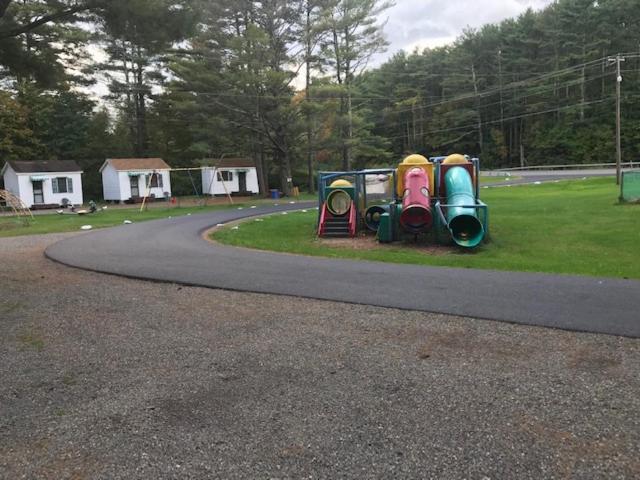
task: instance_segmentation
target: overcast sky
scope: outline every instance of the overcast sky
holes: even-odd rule
[[[415,48],[434,47],[441,46],[452,42],[461,34],[463,29],[468,26],[477,28],[489,23],[496,23],[508,18],[515,17],[530,7],[538,10],[549,4],[554,0],[395,0],[396,5],[383,14],[388,20],[385,29],[386,37],[391,44],[386,53],[377,57],[374,64],[378,64],[402,49],[411,51]]]
[[[381,21],[387,20],[384,30],[386,37],[390,44],[386,52],[378,55],[368,63],[370,67],[378,66],[400,50],[412,51],[416,48],[437,47],[453,42],[467,26],[477,28],[489,23],[496,23],[508,18],[516,17],[528,8],[541,9],[554,0],[395,0],[395,5],[381,15]],[[107,94],[107,86],[102,82],[92,88],[92,93]],[[301,88],[303,79],[301,74],[297,87]]]

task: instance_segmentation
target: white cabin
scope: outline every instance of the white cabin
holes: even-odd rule
[[[1,171],[4,181],[5,189],[21,199],[28,208],[41,208],[74,205],[79,206],[83,204],[82,171],[75,161],[64,160],[50,160],[46,161],[7,161]]]
[[[246,196],[260,193],[257,170],[254,163],[251,160],[238,158],[230,158],[216,161],[214,166],[202,168],[202,190],[204,195],[233,195]]]
[[[103,197],[105,201],[115,201],[119,202],[132,201],[146,196],[158,199],[170,198],[171,192],[170,167],[160,158],[129,158],[127,159],[107,159],[100,169],[102,177]]]
[[[393,187],[392,183],[392,176],[385,174],[365,174],[366,191],[367,195],[383,195],[392,196]]]

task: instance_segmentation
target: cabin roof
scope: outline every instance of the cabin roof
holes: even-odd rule
[[[117,171],[142,170],[169,170],[171,167],[161,158],[119,158],[115,159],[107,159],[101,171],[107,163],[111,164]]]
[[[255,164],[253,160],[246,158],[226,158],[222,159],[209,159],[211,166],[218,168],[230,169],[233,168],[255,168]]]
[[[45,173],[68,172],[81,172],[82,170],[80,166],[75,161],[69,160],[43,160],[19,161],[9,160],[7,162],[16,173]]]

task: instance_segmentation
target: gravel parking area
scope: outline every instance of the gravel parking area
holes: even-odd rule
[[[68,234],[0,239],[0,478],[54,479],[263,478],[493,478],[640,478],[640,340],[569,332],[438,315],[320,301],[144,282],[70,269],[44,259],[43,248]]]

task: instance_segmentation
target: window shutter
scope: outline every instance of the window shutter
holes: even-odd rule
[[[53,178],[51,179],[52,183],[52,190],[54,194],[58,194],[59,192],[58,184],[58,180],[57,178]]]
[[[158,186],[161,188],[163,188],[163,175],[162,173],[158,173],[157,175],[158,179]]]
[[[66,179],[67,187],[67,192],[69,193],[73,193],[73,179],[69,177],[69,178]]]

